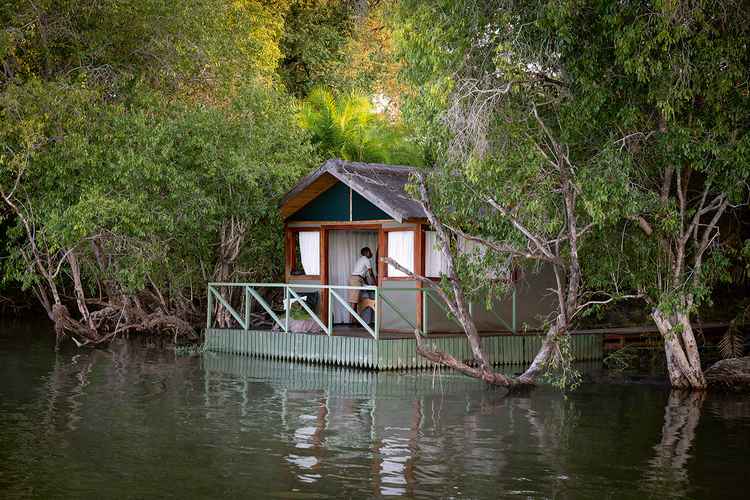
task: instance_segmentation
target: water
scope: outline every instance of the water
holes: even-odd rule
[[[544,387],[525,396],[510,397],[461,376],[429,373],[381,374],[270,362],[229,355],[182,356],[133,342],[121,342],[102,352],[69,348],[55,355],[47,325],[0,323],[0,498],[311,498],[401,496],[453,498],[748,498],[744,484],[750,440],[750,400],[737,396],[683,396],[656,385],[585,385],[567,397]]]

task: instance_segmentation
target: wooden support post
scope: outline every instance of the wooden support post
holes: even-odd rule
[[[425,234],[423,225],[421,223],[417,225],[415,233],[415,273],[420,276],[425,276],[425,254]],[[421,292],[423,285],[421,281],[417,281],[416,314],[416,328],[423,332],[426,326],[423,322],[423,309],[424,307],[423,296]]]
[[[321,285],[325,286],[329,285],[329,276],[328,265],[329,261],[328,250],[328,244],[329,230],[321,226],[320,239],[320,275]],[[330,299],[329,293],[325,293],[327,289],[323,288],[321,290],[321,317],[325,317],[329,315]],[[332,330],[332,322],[329,322],[331,326],[329,330]]]

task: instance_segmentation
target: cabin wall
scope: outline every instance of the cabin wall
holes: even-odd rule
[[[556,286],[553,270],[548,266],[543,266],[538,269],[525,271],[516,285],[516,324],[517,331],[541,329],[549,315],[556,307],[556,297],[547,291]],[[504,331],[510,331],[512,327],[513,311],[513,297],[509,295],[501,299],[494,300],[489,309],[485,303],[475,303],[471,305],[471,313],[479,330],[491,332]],[[462,331],[461,326],[455,321],[449,318],[446,312],[435,302],[441,302],[438,296],[433,293],[431,298],[425,300],[427,323],[427,331],[450,332]]]
[[[550,266],[543,266],[537,269],[524,271],[516,286],[516,323],[518,331],[528,330],[537,330],[543,327],[545,320],[556,307],[556,298],[547,291],[555,286],[554,274]],[[408,278],[383,277],[384,266],[379,266],[380,285],[387,296],[413,324],[421,324],[423,318],[419,312],[420,292],[413,290],[386,290],[396,288],[417,288],[418,282]],[[472,304],[471,311],[479,331],[510,331],[512,326],[513,312],[512,296],[493,301],[489,310],[484,303]],[[444,304],[438,305],[439,297],[432,292],[431,298],[425,298],[423,306],[426,310],[426,328],[428,332],[459,332],[463,329],[457,322],[449,318]],[[385,330],[412,332],[412,327],[397,315],[388,304],[383,303],[381,314],[381,328]],[[309,228],[334,230],[338,224],[350,228],[357,225],[346,221],[338,222],[293,221],[286,224],[291,228]],[[362,221],[357,224],[376,224],[382,228],[383,235],[392,230],[417,230],[420,223],[390,221]],[[309,285],[322,283],[321,279],[299,278],[288,276],[286,282]],[[415,249],[415,256],[424,258],[423,254]],[[415,262],[418,271],[421,263]],[[325,300],[321,292],[321,304]],[[385,239],[380,240],[385,245]]]
[[[544,265],[536,270],[525,270],[517,286],[517,318],[519,331],[525,327],[535,330],[543,327],[551,312],[555,311],[557,307],[557,299],[555,294],[549,291],[557,287],[553,268],[549,265]]]
[[[414,290],[394,290],[394,288],[407,288],[414,289],[418,286],[416,280],[400,279],[396,280],[392,279],[387,279],[382,282],[380,293],[396,306],[401,313],[410,321],[412,325],[417,325],[417,302],[418,292]],[[381,298],[380,330],[393,331],[413,332],[413,327],[399,316],[390,305],[386,304]]]

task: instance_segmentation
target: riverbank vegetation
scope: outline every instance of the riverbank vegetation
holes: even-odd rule
[[[59,340],[71,335],[78,343],[100,344],[123,332],[163,332],[191,337],[204,319],[207,281],[280,281],[283,265],[282,238],[276,205],[282,194],[326,157],[420,166],[412,194],[424,204],[448,269],[441,283],[417,277],[435,288],[464,327],[475,359],[469,365],[421,345],[425,356],[501,386],[533,382],[550,369],[564,386],[575,380],[568,347],[570,331],[588,318],[601,317],[612,305],[646,311],[661,334],[672,386],[705,388],[695,319],[729,296],[726,320],[744,314],[750,249],[746,222],[750,172],[750,11],[745,2],[666,2],[622,4],[594,0],[582,2],[364,0],[204,1],[178,7],[151,0],[137,2],[42,0],[0,6],[0,252],[2,275],[0,294],[38,302],[55,324]],[[553,270],[558,308],[548,320],[543,346],[532,365],[514,380],[491,370],[465,304],[505,293],[516,272],[534,272],[542,267]],[[741,355],[741,320],[734,320],[723,351]],[[459,238],[473,240],[482,250],[469,257],[456,250]]]
[[[746,251],[744,217],[748,200],[750,100],[747,6],[742,2],[658,2],[654,4],[613,4],[609,2],[498,2],[439,2],[439,6],[415,2],[401,2],[411,35],[404,34],[409,81],[433,92],[420,92],[418,123],[436,161],[420,190],[433,206],[432,220],[447,258],[452,237],[467,237],[482,244],[496,261],[540,261],[553,268],[559,305],[537,359],[517,381],[524,382],[541,365],[565,366],[565,336],[587,309],[630,298],[648,310],[663,339],[670,382],[674,387],[706,387],[693,324],[700,309],[712,302],[715,284],[731,282],[733,258]],[[450,302],[460,308],[466,283],[449,274],[445,287]],[[458,313],[470,340],[479,341],[470,317]],[[478,266],[476,280],[487,276],[487,266]],[[488,373],[491,369],[478,358],[481,371]]]
[[[352,92],[342,71],[351,71],[358,33],[354,20],[367,15],[354,4],[324,1],[274,2],[212,0],[181,6],[146,0],[131,3],[50,1],[12,3],[0,8],[0,63],[0,193],[2,197],[2,284],[5,296],[17,296],[19,288],[38,302],[54,323],[59,340],[69,335],[79,343],[99,344],[121,333],[162,331],[191,336],[205,315],[207,281],[273,281],[282,266],[281,231],[276,206],[279,197],[323,158],[307,130],[300,125],[298,99],[313,85],[338,84],[342,92]],[[362,120],[376,121],[375,112],[361,109]],[[388,128],[383,126],[370,135],[373,141]],[[299,81],[301,66],[308,80]]]

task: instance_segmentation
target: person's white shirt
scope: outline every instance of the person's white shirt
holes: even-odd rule
[[[366,278],[368,269],[369,270],[372,268],[370,259],[365,256],[360,256],[355,265],[353,270],[352,275],[357,275]]]

